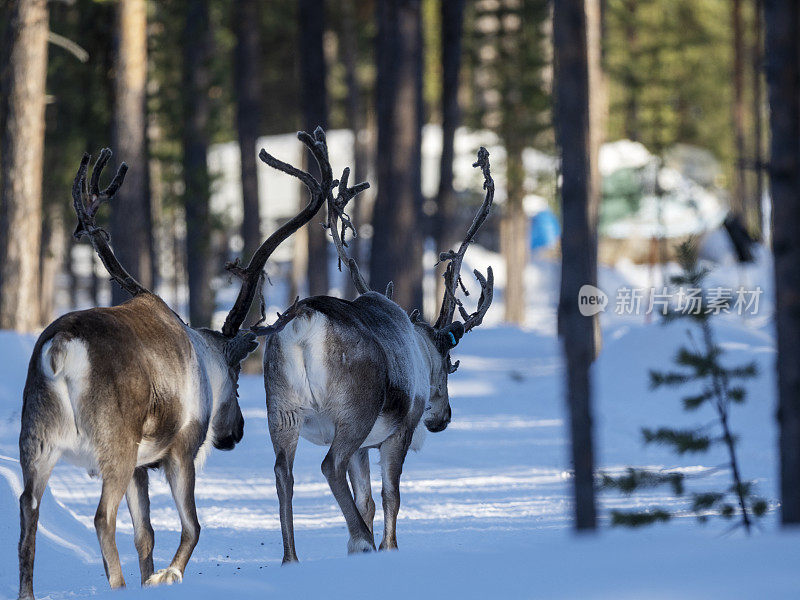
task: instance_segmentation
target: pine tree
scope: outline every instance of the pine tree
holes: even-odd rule
[[[147,288],[153,286],[151,260],[152,254],[152,221],[147,171],[148,163],[146,142],[147,22],[147,3],[143,0],[122,0],[116,4],[116,25],[118,40],[115,46],[113,75],[114,105],[112,124],[113,147],[118,161],[126,161],[129,166],[126,182],[111,210],[110,232],[114,240],[115,253],[133,276]],[[120,304],[131,296],[115,283],[112,283],[112,304]]]
[[[764,2],[766,57],[766,67],[770,112],[770,160],[769,164],[770,194],[773,206],[774,277],[776,293],[776,308],[775,321],[777,334],[778,410],[780,462],[781,520],[784,525],[797,525],[800,521],[800,400],[800,370],[797,366],[800,353],[800,241],[797,230],[800,219],[800,162],[800,105],[797,100],[800,95],[800,39],[797,35],[797,25],[800,20],[800,8],[795,1]]]
[[[3,65],[2,90],[0,111],[3,115],[3,127],[0,151],[0,328],[30,331],[39,325],[39,274],[42,210],[42,190],[45,125],[45,87],[47,67],[47,38],[49,27],[48,7],[46,0],[16,0],[11,3],[5,43],[7,65]]]
[[[580,287],[586,283],[596,281],[597,246],[594,222],[592,174],[595,154],[592,150],[589,30],[588,10],[584,0],[560,1],[553,9],[553,39],[555,55],[555,124],[560,151],[563,182],[561,189],[561,205],[563,221],[561,285],[558,312],[558,327],[563,349],[566,374],[566,398],[570,421],[571,453],[574,475],[575,526],[579,530],[596,528],[596,507],[594,483],[594,457],[592,423],[591,363],[595,356],[594,321],[580,314],[577,300]],[[518,271],[508,271],[520,279]]]
[[[733,101],[730,2],[718,0],[699,2],[692,0],[607,0],[605,4],[604,35],[604,61],[608,78],[609,100],[608,140],[626,137],[641,142],[652,151],[680,142],[697,145],[710,150],[733,171],[735,145],[730,111],[720,110],[720,106],[732,106]]]
[[[211,78],[212,34],[208,0],[199,0],[185,4],[185,27],[183,34],[183,100],[184,114],[182,148],[183,154],[184,206],[186,221],[186,247],[189,300],[189,321],[194,326],[209,326],[213,317],[215,297],[211,283],[213,275],[210,206],[210,176],[207,163],[207,157],[210,135],[211,102],[209,92]]]
[[[326,63],[323,46],[323,40],[325,32],[325,3],[312,0],[298,0],[298,14],[297,23],[299,28],[297,37],[301,87],[299,99],[303,112],[303,125],[305,131],[314,131],[316,127],[328,128],[328,106],[326,86]],[[319,219],[315,218],[305,226],[308,246],[307,267],[308,290],[310,295],[326,295],[329,291],[328,262],[328,239],[325,229],[320,226]],[[315,161],[311,160],[307,166],[309,172],[316,177],[320,176]]]
[[[503,208],[501,224],[501,249],[506,263],[505,320],[515,323],[523,323],[525,314],[525,290],[523,274],[528,258],[528,222],[523,210],[523,199],[526,193],[522,154],[525,147],[543,143],[542,134],[550,131],[549,112],[551,101],[545,78],[545,70],[549,63],[545,24],[549,17],[548,3],[544,0],[521,2],[506,0],[499,2],[482,0],[470,7],[472,25],[468,27],[469,67],[472,77],[470,86],[475,92],[467,115],[470,126],[491,129],[497,133],[506,149],[506,166],[507,198]]]
[[[369,269],[372,289],[384,289],[391,280],[394,284],[394,301],[408,309],[422,307],[422,280],[421,189],[422,62],[421,4],[419,0],[386,0],[377,6],[378,34],[376,41],[377,80],[376,85],[376,108],[378,128],[377,153],[377,189],[373,218],[373,233]]]
[[[711,512],[727,519],[737,518],[739,524],[749,533],[754,517],[762,517],[768,509],[767,502],[754,494],[753,483],[742,478],[736,450],[737,438],[730,428],[729,417],[732,406],[745,402],[746,390],[740,383],[757,376],[756,363],[752,363],[731,367],[722,365],[723,350],[716,340],[711,321],[728,300],[713,299],[703,287],[709,271],[698,263],[696,246],[691,240],[678,246],[678,260],[683,272],[671,278],[671,283],[680,290],[699,290],[698,299],[689,309],[676,305],[665,316],[665,323],[683,319],[691,322],[699,336],[689,330],[689,343],[679,348],[674,360],[677,369],[668,371],[651,370],[650,375],[651,388],[678,388],[693,383],[702,387],[681,399],[685,411],[695,411],[705,406],[710,407],[715,415],[714,424],[682,429],[666,426],[642,429],[644,443],[668,446],[678,455],[707,452],[712,446],[724,446],[728,459],[726,469],[730,477],[730,486],[721,491],[693,492],[689,508],[703,522]],[[684,474],[676,471],[657,472],[630,468],[621,476],[603,475],[603,487],[630,494],[640,489],[670,485],[674,494],[682,497],[685,493]],[[611,511],[612,524],[634,526],[669,520],[673,514],[661,507],[642,511]]]

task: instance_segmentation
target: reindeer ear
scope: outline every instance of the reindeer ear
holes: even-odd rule
[[[451,336],[454,340],[453,347],[457,344],[463,336],[465,332],[465,328],[462,322],[456,321],[447,327]]]
[[[252,352],[258,347],[258,343],[256,334],[248,331],[237,335],[227,343],[225,350],[226,360],[230,366],[237,366]]]
[[[463,336],[465,331],[464,326],[461,322],[456,321],[441,329],[437,333],[437,344],[442,352],[446,352],[455,347]]]

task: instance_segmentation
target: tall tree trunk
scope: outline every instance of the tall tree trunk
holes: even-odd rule
[[[512,142],[512,138],[519,137],[511,134],[507,138],[506,178],[507,182],[507,200],[504,206],[500,226],[501,250],[506,266],[506,286],[504,291],[505,307],[505,320],[510,323],[521,325],[525,322],[526,299],[525,273],[529,255],[529,224],[523,208],[524,186],[524,169],[522,160],[523,140]]]
[[[169,254],[165,246],[167,233],[166,217],[164,211],[164,192],[161,183],[164,177],[162,160],[150,152],[150,148],[157,147],[161,136],[161,130],[152,115],[148,117],[148,124],[146,136],[146,153],[148,157],[147,182],[151,221],[149,235],[151,247],[150,254],[152,291],[159,291],[165,283],[164,264],[168,259]]]
[[[67,243],[63,216],[63,212],[60,207],[52,207],[44,216],[40,254],[39,272],[40,276],[40,289],[39,320],[42,324],[50,322],[54,318],[56,287],[56,279],[64,263],[69,257],[68,251],[70,247]]]
[[[370,280],[372,289],[383,290],[389,281],[394,281],[394,300],[408,310],[422,307],[422,234],[420,230],[421,196],[421,170],[422,46],[420,0],[385,0],[378,4],[377,62],[378,66],[377,93],[378,136],[377,153],[378,188],[373,216],[373,233],[370,263]]]
[[[752,54],[753,66],[753,107],[754,129],[753,133],[754,141],[755,187],[755,196],[753,205],[754,221],[757,235],[761,239],[765,239],[765,229],[769,227],[763,223],[764,169],[763,134],[763,92],[762,85],[763,41],[763,0],[756,0],[754,7],[755,16],[753,49]]]
[[[593,285],[597,282],[597,222],[602,190],[602,176],[599,169],[599,156],[607,127],[608,113],[608,96],[605,73],[603,69],[602,42],[605,0],[586,0],[587,51],[590,97],[589,95],[590,126],[590,159],[591,181],[588,212],[590,221],[589,225],[593,235],[592,243],[595,249],[591,254],[592,263],[590,272],[594,274]],[[593,357],[598,356],[602,344],[602,333],[598,314],[592,318],[593,330]],[[659,249],[661,250],[660,263],[665,261],[665,240],[661,239]]]
[[[460,111],[458,97],[462,47],[464,0],[446,0],[441,2],[442,104],[442,148],[435,228],[436,252],[446,251],[456,242],[457,228],[453,227],[456,200],[453,185],[453,169],[455,132],[460,122]],[[444,292],[444,263],[437,267],[436,297],[441,298]]]
[[[262,242],[257,171],[257,143],[260,126],[259,118],[262,99],[260,56],[259,15],[258,4],[249,0],[235,0],[234,22],[237,36],[235,55],[235,76],[237,119],[237,130],[241,161],[241,177],[243,204],[243,219],[241,230],[244,246],[241,258],[246,265]],[[253,302],[247,323],[259,314],[258,302]]]
[[[630,57],[629,61],[635,63],[626,65],[625,90],[627,97],[625,104],[625,134],[628,139],[638,142],[640,138],[639,125],[639,107],[641,87],[639,79],[641,75],[637,70],[637,66],[639,55],[639,42],[637,22],[637,12],[638,0],[626,0],[625,5],[627,13],[624,29],[625,33],[625,39]]]
[[[180,231],[182,223],[185,223],[185,216],[178,210],[174,210],[170,218],[171,254],[172,273],[171,274],[171,283],[173,299],[173,305],[179,313],[184,314],[188,307],[185,304],[185,299],[182,293],[187,278],[186,273],[186,264],[185,257],[186,241],[181,239]]]
[[[10,4],[7,38],[7,64],[3,66],[2,98],[5,123],[0,152],[0,305],[0,329],[32,330],[39,325],[39,260],[41,237],[43,160],[45,128],[45,91],[47,60],[48,11],[46,0],[15,0]]]
[[[151,149],[160,135],[160,130],[157,126],[157,120],[150,119],[146,114],[145,119],[144,151],[147,159],[145,170],[145,183],[147,227],[147,238],[150,272],[149,278],[151,290],[157,292],[162,282],[161,273],[161,243],[163,235],[163,211],[162,192],[159,186],[161,179],[160,161],[152,156]]]
[[[192,326],[209,326],[213,317],[214,295],[211,285],[212,271],[209,176],[207,164],[209,136],[210,102],[208,93],[210,84],[210,69],[209,64],[211,41],[208,0],[195,0],[187,3],[187,9],[183,43],[184,55],[183,67],[184,107],[183,155],[184,201],[186,220],[186,254],[189,294],[189,318]]]
[[[776,300],[777,361],[779,406],[778,410],[780,461],[781,517],[783,525],[800,525],[800,371],[797,367],[800,357],[800,146],[800,41],[797,33],[800,22],[800,10],[795,0],[766,0],[764,4],[767,84],[770,108],[771,149],[770,154],[770,187],[773,209],[773,242]]]
[[[98,260],[94,259],[96,258],[93,252],[90,257],[90,297],[92,306],[100,306],[100,299],[102,283],[101,277],[98,273],[98,270],[103,268],[101,263],[98,267]]]
[[[249,0],[235,0],[234,22],[237,40],[235,52],[235,78],[238,140],[241,154],[241,175],[243,202],[243,219],[241,233],[244,243],[243,260],[247,263],[261,243],[261,237],[257,171],[257,140],[260,127],[259,116],[263,99],[261,93],[259,20],[258,4]]]
[[[115,100],[112,122],[113,147],[118,162],[125,161],[129,167],[125,182],[111,208],[111,233],[115,253],[127,270],[147,288],[152,287],[150,219],[150,201],[147,183],[148,162],[145,139],[146,129],[147,35],[147,9],[146,0],[119,0],[117,7],[117,44],[114,68],[114,84]],[[130,298],[129,294],[112,281],[112,304],[118,304]]]
[[[78,276],[75,270],[73,251],[75,244],[74,240],[70,236],[66,243],[64,260],[68,278],[69,306],[67,307],[71,310],[76,310],[78,302],[79,281]]]
[[[368,150],[361,134],[365,127],[361,104],[361,91],[357,76],[358,56],[358,41],[356,27],[356,13],[354,0],[342,0],[342,22],[341,39],[342,55],[345,71],[345,79],[347,87],[346,110],[348,124],[353,134],[353,170],[350,181],[359,182],[365,179],[367,168],[367,156]],[[351,201],[356,227],[364,224],[364,204],[367,191],[357,196]],[[359,264],[363,264],[361,260],[363,250],[361,237],[354,237],[350,243],[351,255]],[[346,277],[346,297],[352,297],[357,294],[351,277]]]
[[[327,130],[326,68],[323,47],[323,41],[325,22],[325,3],[318,0],[298,0],[298,20],[299,26],[298,39],[300,55],[301,99],[303,110],[304,127],[310,134],[318,125]],[[308,278],[310,295],[327,295],[329,291],[328,264],[328,247],[327,232],[320,224],[322,218],[316,217],[306,224],[308,244]],[[315,161],[304,154],[312,175],[319,178],[319,171]]]
[[[587,41],[586,0],[561,0],[554,4],[555,96],[555,122],[562,163],[562,187],[561,194],[563,223],[562,246],[562,274],[559,307],[559,329],[565,356],[567,405],[569,410],[574,474],[574,496],[575,525],[578,530],[587,530],[596,528],[595,491],[593,477],[594,461],[593,452],[590,366],[594,357],[594,337],[593,319],[580,315],[578,300],[580,287],[596,282],[596,242],[592,209],[592,159],[590,126],[589,71]]]
[[[732,0],[733,62],[734,97],[733,106],[733,118],[735,145],[734,187],[731,210],[745,220],[748,215],[746,198],[747,190],[745,167],[745,130],[744,121],[745,117],[744,98],[744,43],[742,27],[741,0]]]

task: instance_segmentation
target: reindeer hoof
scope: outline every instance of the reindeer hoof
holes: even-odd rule
[[[159,570],[148,578],[145,583],[146,586],[160,585],[164,584],[169,585],[182,582],[182,574],[176,567],[167,567],[169,568]]]
[[[353,539],[351,538],[348,543],[348,554],[352,554],[367,553],[375,551],[374,543],[368,540],[364,539]]]

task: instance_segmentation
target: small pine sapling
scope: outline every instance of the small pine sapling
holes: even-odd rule
[[[728,460],[723,468],[730,474],[731,484],[725,491],[693,492],[690,510],[704,523],[711,512],[728,519],[739,518],[737,526],[741,526],[749,533],[754,519],[765,514],[768,507],[767,502],[753,493],[753,483],[742,479],[736,449],[737,439],[730,429],[729,414],[732,405],[744,403],[746,391],[739,383],[757,376],[756,363],[751,363],[731,368],[721,365],[722,348],[717,344],[711,324],[711,318],[727,307],[725,299],[710,297],[703,285],[709,271],[698,264],[696,245],[690,241],[678,246],[678,260],[683,272],[671,278],[671,282],[679,291],[679,303],[671,308],[664,317],[665,323],[685,318],[695,326],[688,330],[689,346],[680,347],[675,358],[678,370],[650,372],[651,389],[680,387],[690,383],[701,384],[701,392],[682,397],[683,409],[693,411],[709,405],[715,413],[714,421],[708,426],[683,429],[665,427],[641,429],[645,443],[669,446],[679,455],[704,452],[717,445],[724,446]],[[652,471],[630,468],[621,476],[602,475],[602,487],[629,495],[638,490],[669,485],[676,496],[684,496],[686,475],[676,471]],[[673,514],[659,506],[643,511],[611,511],[612,525],[637,526],[668,521]],[[680,304],[680,298],[691,298],[691,303]],[[699,340],[691,330],[699,332]]]

